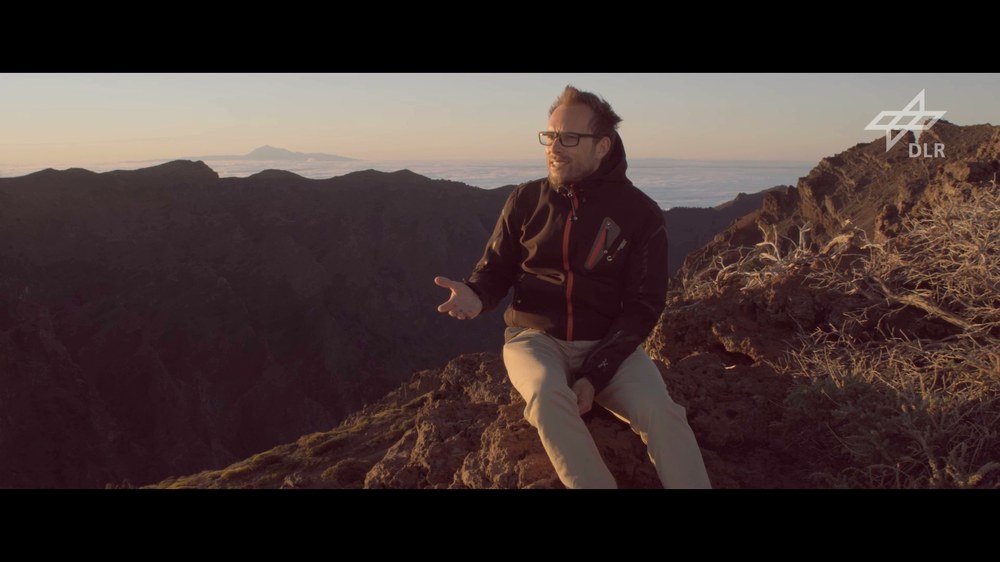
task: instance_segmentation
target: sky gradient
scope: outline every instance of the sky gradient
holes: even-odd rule
[[[883,135],[863,128],[881,109],[901,109],[922,89],[926,90],[926,110],[946,110],[945,120],[962,125],[1000,122],[1000,74],[620,74],[0,74],[0,165],[54,167],[84,166],[98,163],[222,154],[243,154],[265,144],[302,152],[322,152],[369,160],[437,160],[542,159],[543,151],[534,133],[545,128],[548,108],[567,83],[603,95],[624,119],[620,130],[630,157],[695,159],[813,161]]]

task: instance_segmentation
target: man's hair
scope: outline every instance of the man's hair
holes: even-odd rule
[[[593,134],[610,137],[614,142],[614,133],[622,119],[615,112],[607,101],[595,94],[579,90],[571,85],[567,85],[564,90],[549,110],[549,116],[561,105],[570,105],[575,104],[584,105],[590,108],[593,114],[590,124]]]

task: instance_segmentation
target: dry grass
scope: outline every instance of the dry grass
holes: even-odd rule
[[[821,485],[845,487],[941,488],[1000,487],[1000,237],[1000,196],[995,183],[975,189],[967,185],[960,196],[946,204],[915,212],[904,219],[900,235],[883,244],[872,244],[863,239],[851,248],[860,250],[850,268],[838,266],[834,245],[827,246],[825,255],[809,256],[809,285],[857,300],[863,304],[846,314],[841,325],[830,325],[802,336],[802,347],[773,365],[803,382],[788,398],[784,431],[814,470],[814,476]]]
[[[753,247],[738,247],[715,256],[711,264],[689,279],[681,279],[682,285],[681,290],[685,300],[696,300],[723,294],[727,288],[737,286],[743,292],[764,286],[778,277],[785,275],[799,267],[803,261],[811,259],[813,255],[808,249],[807,236],[811,229],[811,224],[807,223],[799,228],[799,238],[797,242],[779,234],[774,226],[769,229],[759,224],[764,240]],[[791,248],[783,253],[781,247]]]

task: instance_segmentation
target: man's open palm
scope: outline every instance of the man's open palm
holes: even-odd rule
[[[482,309],[482,303],[478,296],[464,282],[457,282],[445,277],[439,276],[434,279],[435,284],[447,288],[451,290],[450,298],[445,302],[438,306],[438,312],[447,313],[451,316],[461,320],[472,319],[479,315]]]

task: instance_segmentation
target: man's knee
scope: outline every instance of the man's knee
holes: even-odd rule
[[[576,407],[576,396],[567,385],[558,381],[547,380],[532,384],[523,395],[526,403],[523,416],[535,427],[543,426],[550,422],[573,412]]]
[[[665,390],[663,393],[656,393],[649,395],[641,395],[636,398],[629,409],[631,426],[637,432],[647,433],[666,428],[672,421],[682,421],[686,423],[686,409],[672,400]]]

